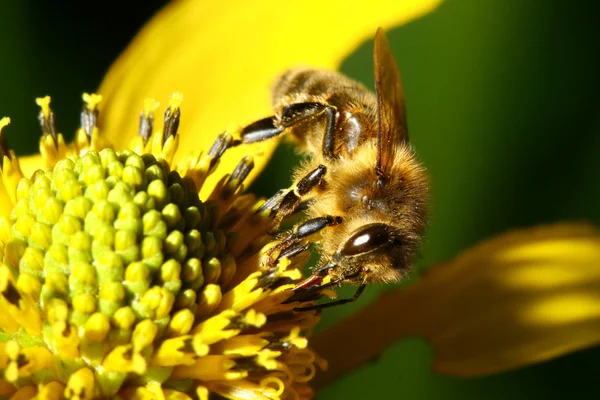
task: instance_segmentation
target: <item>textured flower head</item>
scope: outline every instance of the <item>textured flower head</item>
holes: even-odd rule
[[[113,66],[99,89],[105,99],[103,113],[98,115],[99,96],[86,96],[81,128],[70,146],[56,130],[48,99],[41,99],[41,157],[17,159],[1,135],[0,237],[3,263],[0,272],[0,398],[129,398],[144,399],[229,398],[236,399],[311,398],[307,384],[321,360],[307,347],[307,335],[318,316],[296,310],[290,293],[306,255],[281,260],[269,271],[258,268],[262,247],[271,240],[270,210],[252,196],[241,194],[241,184],[257,171],[248,155],[271,153],[277,141],[264,141],[260,146],[229,148],[235,141],[225,134],[216,139],[209,133],[272,114],[267,90],[274,77],[299,64],[337,70],[345,56],[381,26],[388,28],[411,20],[435,7],[440,0],[381,0],[351,4],[341,1],[259,2],[226,2],[183,0],[172,2],[153,18]],[[357,313],[311,340],[311,346],[330,361],[328,371],[310,382],[317,388],[343,376],[337,385],[343,398],[395,393],[403,357],[381,357],[375,365],[371,361],[407,335],[425,337],[434,348],[433,368],[439,373],[464,377],[485,375],[519,367],[598,344],[600,327],[600,234],[596,228],[580,224],[560,224],[506,233],[472,248],[453,260],[434,267],[405,289],[389,291]],[[161,133],[153,130],[156,102],[146,101],[140,124],[132,116],[149,92],[163,99],[177,87],[186,90],[185,126],[177,134],[180,96],[172,97]],[[188,149],[203,147],[207,152],[188,157]],[[362,372],[346,375],[350,369],[369,363]],[[416,379],[433,388],[437,381]],[[385,385],[373,385],[374,375]]]
[[[19,161],[2,134],[2,183],[0,217],[0,308],[0,395],[20,398],[69,399],[108,398],[208,398],[209,392],[233,399],[309,398],[313,394],[305,383],[313,377],[318,359],[307,346],[306,334],[318,320],[318,313],[293,310],[301,304],[311,304],[290,298],[295,282],[302,278],[300,268],[308,255],[282,258],[270,269],[260,269],[261,250],[272,238],[271,210],[251,194],[243,194],[243,182],[253,167],[252,157],[246,156],[201,199],[198,194],[208,176],[215,170],[222,154],[237,142],[227,132],[218,135],[212,148],[171,164],[178,149],[181,94],[175,93],[165,112],[163,129],[154,129],[154,112],[159,104],[148,99],[140,118],[139,133],[127,150],[116,151],[96,125],[101,96],[85,94],[80,126],[73,143],[67,145],[56,129],[49,97],[38,99],[43,135],[39,141],[43,163],[31,177],[23,175]]]

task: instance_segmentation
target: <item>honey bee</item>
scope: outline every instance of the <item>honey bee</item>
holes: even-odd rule
[[[241,143],[250,143],[269,139],[284,133],[295,138],[310,156],[310,161],[295,171],[295,185],[289,191],[281,191],[266,202],[264,207],[269,207],[276,211],[278,221],[293,213],[304,200],[309,199],[307,210],[308,219],[288,231],[269,252],[269,257],[291,256],[308,249],[307,238],[318,245],[321,259],[310,277],[296,287],[296,299],[320,289],[347,283],[359,285],[353,297],[307,308],[319,309],[349,302],[359,297],[368,283],[399,281],[405,276],[418,249],[425,226],[428,207],[428,179],[423,167],[416,157],[409,143],[405,113],[404,97],[400,74],[384,32],[379,27],[374,40],[374,68],[376,93],[372,93],[361,84],[339,73],[328,71],[300,68],[291,70],[278,78],[273,87],[273,102],[275,115],[252,123],[241,130]]]

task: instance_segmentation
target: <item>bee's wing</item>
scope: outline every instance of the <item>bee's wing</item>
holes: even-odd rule
[[[384,32],[382,28],[378,28],[374,42],[374,60],[375,82],[377,100],[378,138],[378,151],[376,171],[378,175],[383,178],[388,177],[393,163],[396,148],[400,143],[408,141],[408,137],[405,112],[404,95],[400,74]]]

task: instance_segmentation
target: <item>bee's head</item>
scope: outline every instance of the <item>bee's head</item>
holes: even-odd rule
[[[412,238],[401,231],[396,227],[383,223],[370,223],[359,227],[350,233],[341,243],[339,248],[333,255],[330,262],[338,266],[333,268],[329,273],[334,278],[342,278],[353,277],[349,281],[361,281],[364,277],[360,270],[368,273],[367,282],[391,282],[400,280],[408,271],[414,251],[417,238]]]

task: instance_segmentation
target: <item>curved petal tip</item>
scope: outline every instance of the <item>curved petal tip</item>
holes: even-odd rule
[[[416,283],[406,288],[386,293],[363,310],[317,337],[313,344],[329,362],[330,370],[316,382],[323,384],[348,370],[371,360],[400,338],[411,336],[425,336],[435,349],[434,369],[441,374],[469,377],[495,373],[535,363],[600,343],[600,233],[597,228],[583,224],[560,224],[520,230],[500,235],[473,247],[449,262],[433,267]],[[354,338],[362,338],[369,334],[370,340],[353,343]],[[354,335],[343,334],[351,330]]]

